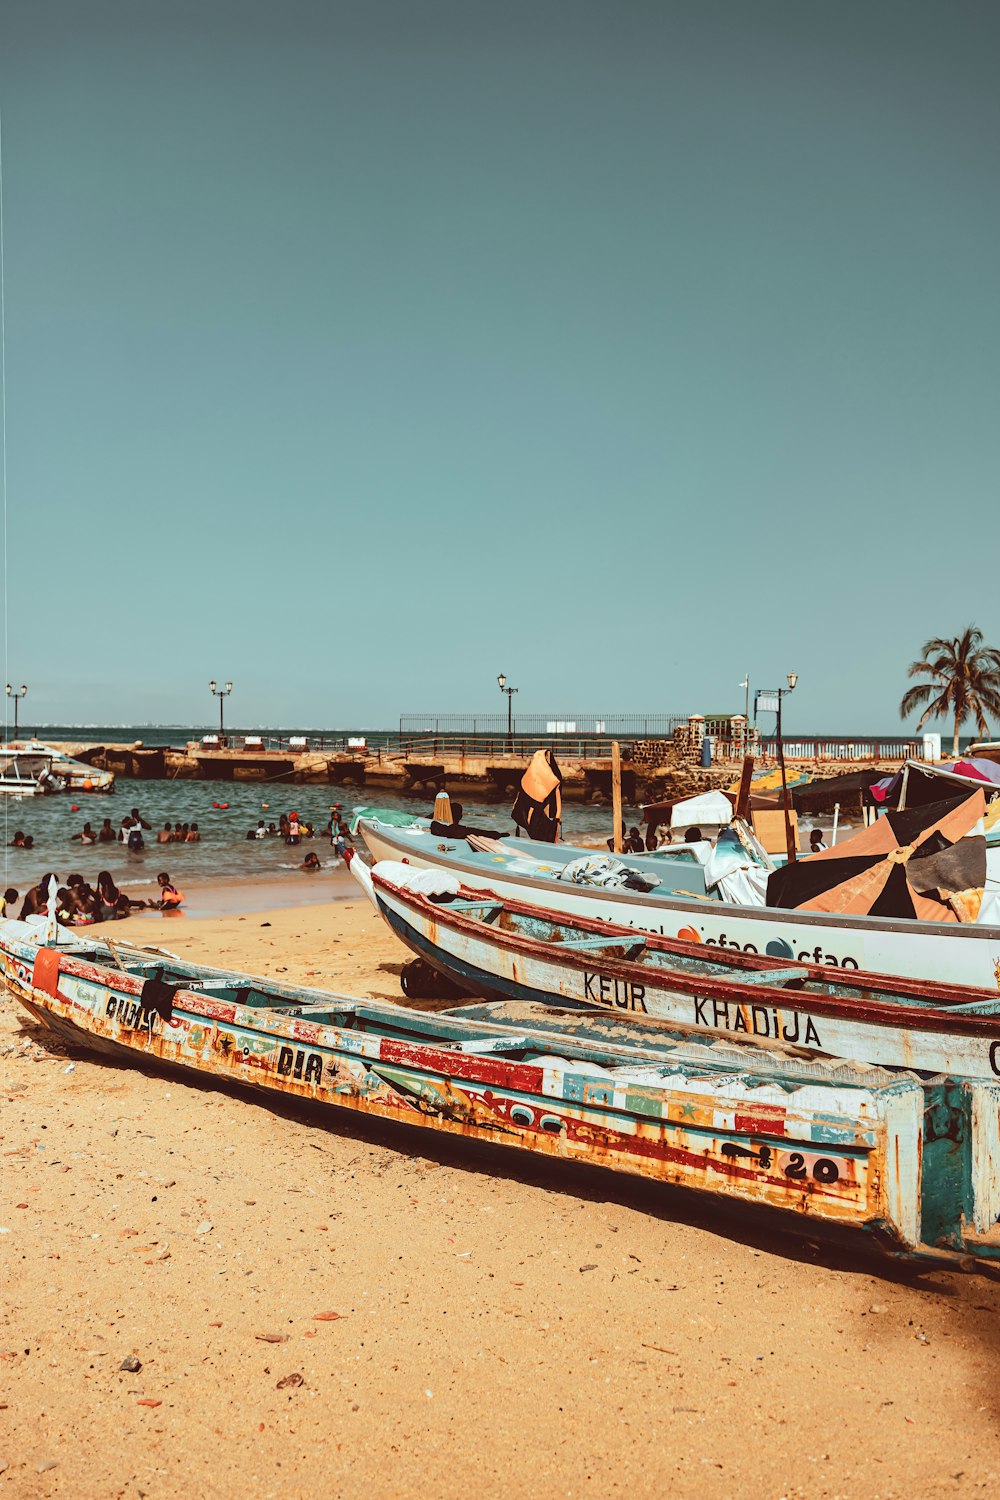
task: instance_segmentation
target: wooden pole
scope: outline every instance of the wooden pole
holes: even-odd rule
[[[624,845],[623,832],[621,771],[621,757],[619,741],[612,741],[611,751],[612,765],[613,846],[613,850],[617,854],[622,853]]]
[[[794,832],[789,814],[787,780],[783,746],[781,719],[781,700],[782,694],[779,690],[777,724],[778,745],[782,790],[782,799],[785,829],[787,860],[789,864],[796,862],[797,857]]]
[[[751,807],[750,803],[752,775],[754,763],[754,758],[751,754],[744,757],[740,783],[735,810],[735,816],[748,823],[751,823]]]

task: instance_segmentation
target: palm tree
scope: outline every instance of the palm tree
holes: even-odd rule
[[[954,639],[932,638],[922,646],[922,659],[910,664],[907,675],[912,678],[927,674],[932,680],[909,688],[900,702],[900,714],[903,719],[923,704],[927,705],[916,726],[917,733],[931,719],[954,715],[953,756],[959,757],[959,727],[970,718],[974,718],[979,736],[984,738],[988,732],[987,715],[1000,719],[1000,650],[984,647],[982,631],[971,625]]]

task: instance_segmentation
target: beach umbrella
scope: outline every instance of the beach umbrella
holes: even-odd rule
[[[982,902],[986,878],[985,799],[982,790],[931,806],[887,813],[870,826],[829,849],[775,871],[768,879],[767,906],[848,915],[865,915],[938,921],[976,921]]]

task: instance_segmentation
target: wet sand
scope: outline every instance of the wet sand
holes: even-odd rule
[[[215,1083],[64,1054],[5,997],[0,1012],[3,1125],[1,1243],[6,1309],[0,1341],[0,1497],[374,1497],[478,1491],[524,1496],[886,1497],[967,1495],[995,1490],[1000,1472],[997,1377],[1000,1284],[981,1275],[915,1272],[816,1243],[651,1185],[320,1111]],[[136,917],[114,931],[185,955],[358,994],[396,999],[404,952],[366,904],[344,900],[289,909],[186,918]]]

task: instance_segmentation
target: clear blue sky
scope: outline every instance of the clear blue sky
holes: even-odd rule
[[[495,674],[506,671],[524,711],[736,709],[745,670],[759,686],[801,673],[788,730],[892,729],[907,666],[928,634],[954,634],[972,620],[1000,645],[1000,5],[887,0],[826,4],[644,0],[281,0],[5,0],[0,15],[6,250],[10,623],[6,675],[30,683],[32,720],[198,720],[211,713],[207,679],[234,679],[233,720],[337,725],[390,723],[402,712],[502,708]]]

